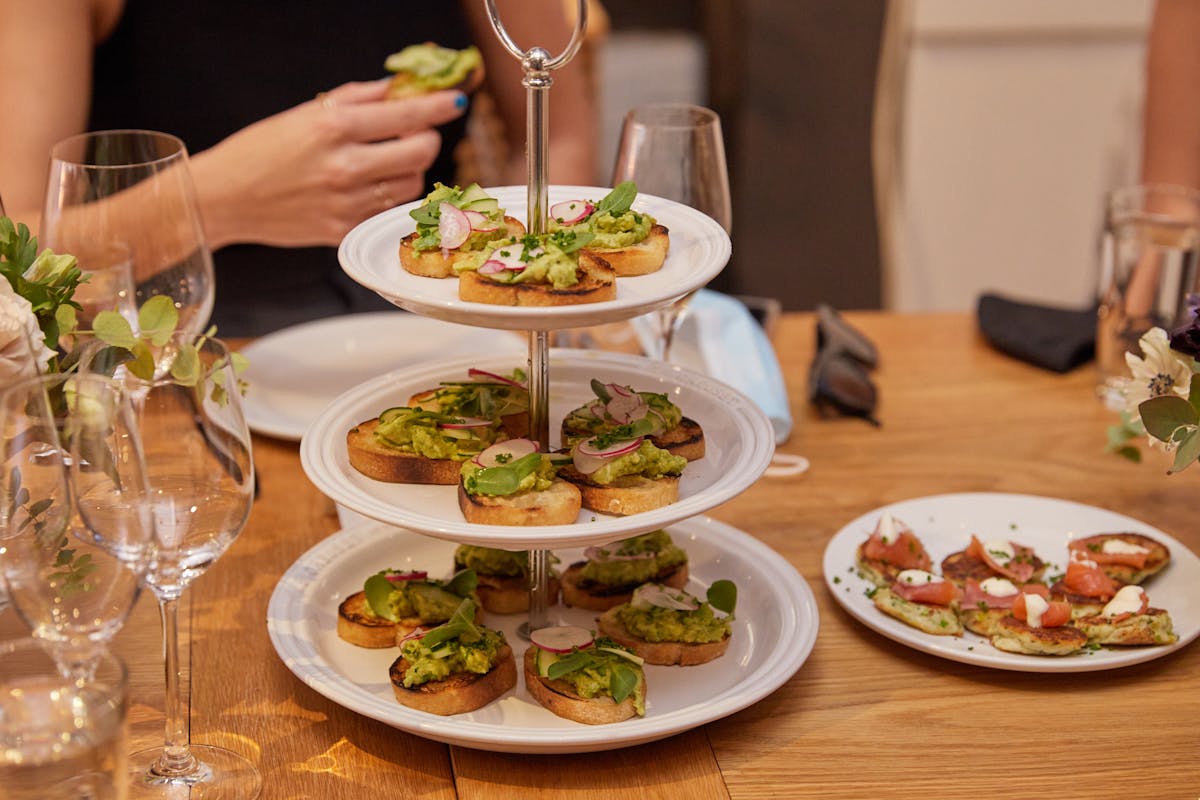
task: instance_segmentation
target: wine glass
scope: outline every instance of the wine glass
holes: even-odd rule
[[[0,477],[0,566],[14,607],[37,637],[49,645],[64,674],[82,680],[89,679],[104,648],[125,622],[139,594],[140,576],[149,548],[149,527],[135,519],[105,532],[105,542],[119,543],[122,552],[118,558],[80,516],[74,475],[105,470],[112,460],[130,454],[120,435],[131,418],[131,408],[111,383],[95,376],[82,377],[54,374],[19,380],[0,393],[0,445],[5,456]]]
[[[124,463],[107,473],[94,474],[94,482],[81,492],[80,505],[84,517],[97,520],[98,530],[110,529],[104,520],[146,508],[153,522],[156,546],[148,560],[143,581],[158,599],[163,624],[166,686],[164,746],[131,754],[131,798],[201,796],[208,798],[254,798],[262,782],[257,769],[242,756],[220,747],[190,743],[190,699],[180,679],[183,669],[178,639],[177,613],[181,594],[226,550],[240,532],[249,515],[255,489],[250,435],[243,415],[237,377],[228,351],[220,340],[177,333],[156,353],[156,362],[167,367],[161,375],[147,382],[127,373],[123,380],[136,408],[137,428],[144,454],[146,495],[141,494],[135,477],[127,476]]]
[[[203,232],[184,143],[170,134],[139,130],[114,130],[85,133],[64,139],[51,148],[51,161],[42,220],[41,243],[57,252],[75,254],[82,272],[101,271],[125,260],[131,264],[139,307],[151,295],[171,296],[179,312],[178,329],[196,336],[204,330],[212,310],[215,293],[212,259]]]
[[[639,192],[676,201],[696,209],[714,219],[727,233],[731,233],[732,211],[723,137],[719,115],[708,108],[683,103],[658,103],[634,107],[625,116],[612,175],[612,185],[629,180],[636,182]],[[663,361],[668,359],[673,339],[693,292],[652,313],[658,335],[657,350],[647,355]]]

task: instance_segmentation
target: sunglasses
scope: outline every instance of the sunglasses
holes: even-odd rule
[[[882,423],[874,416],[877,403],[877,390],[868,372],[878,364],[878,351],[873,343],[843,319],[830,305],[820,304],[817,310],[817,352],[809,372],[809,399],[823,416],[839,415],[858,417],[878,426]]]

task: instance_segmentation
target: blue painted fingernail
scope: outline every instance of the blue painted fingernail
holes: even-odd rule
[[[454,102],[456,108],[460,110],[466,109],[469,103],[468,97],[464,93],[459,93]]]

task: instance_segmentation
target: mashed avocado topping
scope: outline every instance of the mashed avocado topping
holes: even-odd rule
[[[431,43],[409,45],[399,52],[389,55],[385,62],[385,68],[394,73],[404,73],[408,80],[408,84],[424,90],[436,90],[450,88],[462,83],[473,70],[482,66],[482,55],[474,45],[458,51]]]
[[[557,471],[548,455],[534,452],[509,463],[484,468],[471,461],[464,462],[461,469],[464,489],[468,494],[490,496],[506,496],[530,490],[543,491],[549,488],[557,476]]]
[[[656,447],[647,439],[643,439],[637,450],[611,459],[598,469],[587,476],[594,483],[606,485],[623,476],[630,475],[639,475],[653,480],[668,476],[679,476],[688,463],[686,458],[674,455],[668,451]]]
[[[517,238],[511,237],[492,244],[489,249],[469,259],[463,259],[455,263],[453,268],[456,273],[472,270],[482,271],[490,279],[499,283],[549,284],[559,289],[569,288],[579,282],[578,251],[592,239],[591,235],[585,232],[560,231],[542,236],[527,235]],[[506,262],[509,267],[490,272],[481,269],[486,263]]]
[[[731,625],[730,617],[716,617],[709,603],[702,603],[694,610],[689,611],[651,606],[645,609],[636,608],[630,604],[621,605],[616,613],[618,618],[628,631],[639,638],[652,642],[706,643],[719,641],[730,633]]]
[[[490,196],[477,184],[472,183],[464,189],[457,187],[448,187],[438,182],[421,205],[408,213],[416,222],[417,237],[411,245],[416,252],[439,249],[442,245],[439,229],[441,218],[440,204],[444,202],[464,211],[473,211],[482,214],[490,224],[491,230],[477,230],[482,224],[474,225],[466,241],[454,250],[476,252],[483,251],[499,240],[504,239],[509,235],[505,225],[504,210],[499,207],[498,201]]]
[[[477,577],[473,570],[461,570],[448,581],[440,581],[421,578],[413,579],[398,579],[398,577],[413,574],[395,570],[384,570],[367,578],[364,584],[364,593],[368,606],[375,615],[394,622],[402,619],[417,618],[423,623],[440,623],[450,619],[456,609],[465,599],[473,596],[477,583]]]
[[[454,554],[454,565],[473,569],[477,574],[501,577],[525,577],[528,572],[528,556],[526,551],[510,551],[466,544],[458,546]]]
[[[465,461],[473,457],[503,437],[498,421],[493,421],[490,425],[470,427],[445,427],[462,423],[463,417],[404,407],[397,407],[386,410],[379,418],[380,422],[374,432],[375,440],[386,446],[429,458]]]
[[[549,228],[552,232],[558,230],[580,233],[590,233],[593,237],[588,246],[601,249],[617,249],[632,246],[645,240],[656,223],[655,218],[648,214],[631,210],[631,206],[637,194],[636,184],[631,181],[621,183],[595,205],[593,213],[581,220],[572,224],[565,224],[561,218],[549,220]]]
[[[663,393],[637,391],[630,387],[603,383],[593,378],[590,383],[597,399],[571,411],[564,418],[563,428],[568,440],[567,444],[573,444],[575,440],[613,431],[621,425],[647,418],[653,422],[651,433],[659,433],[677,427],[682,421],[682,411]],[[614,398],[615,389],[620,389],[622,394]],[[641,402],[631,401],[630,397],[635,397]]]
[[[422,635],[410,637],[401,644],[399,655],[409,663],[402,684],[409,688],[432,681],[445,679],[456,673],[467,672],[484,675],[496,665],[500,650],[507,643],[503,633],[474,623],[475,605],[471,600],[463,600],[456,608],[446,623]]]
[[[574,650],[569,654],[552,657],[545,670],[544,676],[552,680],[562,680],[568,683],[576,693],[585,698],[608,696],[618,703],[632,696],[636,713],[643,716],[645,712],[645,682],[644,673],[639,663],[621,653],[632,654],[628,649],[606,637],[600,637],[589,647]]]
[[[665,530],[657,530],[598,548],[589,548],[587,555],[588,559],[582,569],[582,578],[611,586],[620,586],[644,583],[659,574],[673,569],[687,562],[687,554],[673,542]]]

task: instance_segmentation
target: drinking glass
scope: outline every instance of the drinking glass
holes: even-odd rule
[[[42,220],[41,243],[55,251],[76,255],[81,271],[89,272],[112,263],[113,253],[124,253],[132,266],[138,307],[154,294],[171,296],[180,314],[179,329],[196,336],[206,327],[214,301],[214,276],[211,255],[204,236],[183,141],[169,134],[140,130],[115,130],[79,134],[53,145]]]
[[[255,487],[250,435],[244,419],[235,371],[228,351],[219,340],[178,334],[162,345],[167,371],[150,382],[128,375],[123,381],[135,404],[138,434],[144,453],[146,495],[141,493],[135,476],[127,476],[125,463],[115,464],[113,470],[93,474],[91,484],[81,489],[80,510],[101,531],[112,529],[111,518],[147,509],[155,531],[155,548],[148,559],[143,581],[158,599],[163,624],[166,690],[164,747],[134,753],[130,758],[131,797],[254,798],[262,785],[259,773],[247,759],[224,748],[190,743],[190,698],[183,687],[177,616],[180,596],[232,543],[248,519]]]
[[[1125,407],[1122,388],[1128,375],[1125,353],[1140,353],[1139,338],[1153,327],[1171,328],[1191,318],[1186,303],[1187,294],[1200,290],[1200,191],[1189,187],[1158,184],[1125,186],[1108,193],[1103,234],[1096,346],[1097,392],[1114,411]]]
[[[0,797],[16,800],[124,800],[127,796],[126,747],[127,672],[122,661],[106,652],[99,656],[90,681],[63,677],[38,640],[26,638],[0,642]]]
[[[719,116],[710,109],[684,103],[665,103],[636,106],[625,115],[612,177],[612,185],[628,180],[635,181],[639,192],[679,202],[707,214],[729,234],[732,226],[732,211],[723,137]],[[658,334],[657,351],[648,355],[660,360],[668,360],[674,335],[681,323],[691,292],[659,310],[652,312]]]
[[[111,459],[124,455],[117,434],[119,418],[131,419],[130,406],[113,401],[120,395],[108,381],[92,376],[80,380],[60,374],[23,379],[0,392],[0,450],[4,455],[0,480],[0,567],[17,613],[56,656],[64,675],[89,679],[105,646],[125,622],[140,592],[139,573],[148,550],[149,528],[136,522],[104,533],[123,548],[120,559],[104,546],[78,512],[73,475],[103,470]]]

